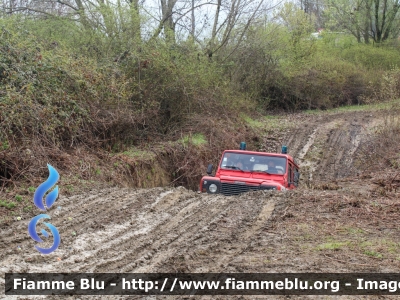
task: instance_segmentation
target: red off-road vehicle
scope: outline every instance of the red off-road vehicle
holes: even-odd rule
[[[215,175],[212,177],[212,170],[213,166],[210,164],[207,169],[208,176],[204,176],[200,182],[200,191],[215,194],[220,193],[224,195],[235,195],[254,190],[284,190],[297,188],[300,176],[299,167],[291,156],[287,154],[287,146],[282,146],[282,153],[271,153],[250,151],[246,151],[246,144],[242,142],[239,150],[225,150],[223,154]]]

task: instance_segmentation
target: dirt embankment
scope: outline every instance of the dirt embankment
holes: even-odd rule
[[[287,122],[296,122],[296,128],[287,130],[283,139],[302,167],[302,187],[295,191],[280,193],[262,191],[230,197],[201,194],[182,188],[162,188],[142,189],[116,188],[97,190],[69,197],[62,194],[52,209],[48,213],[61,234],[61,244],[58,250],[49,255],[42,255],[34,249],[35,242],[27,235],[27,224],[37,211],[25,213],[20,221],[16,218],[11,224],[1,227],[0,248],[0,275],[9,272],[251,272],[397,272],[400,267],[400,246],[397,240],[398,232],[395,222],[400,215],[400,207],[397,202],[399,181],[394,174],[380,174],[368,177],[356,176],[361,171],[354,158],[359,146],[367,140],[374,129],[383,119],[382,112],[343,112],[324,116],[294,115],[288,118]],[[306,186],[320,189],[314,191]]]

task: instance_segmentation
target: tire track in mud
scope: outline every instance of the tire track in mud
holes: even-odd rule
[[[255,254],[251,252],[262,240],[264,244],[277,243],[278,233],[268,233],[267,228],[271,220],[270,216],[283,210],[282,201],[286,194],[263,191],[249,193],[238,196],[226,197],[219,195],[198,194],[182,188],[124,189],[115,188],[89,192],[85,194],[69,197],[60,196],[53,208],[47,212],[51,217],[51,223],[57,227],[61,236],[61,244],[59,249],[50,255],[42,255],[33,247],[36,243],[28,236],[27,225],[31,218],[37,214],[37,210],[23,215],[23,219],[1,228],[0,245],[0,271],[2,276],[7,272],[208,272],[242,272],[249,259],[253,259]],[[356,170],[354,166],[354,156],[370,130],[377,122],[372,113],[358,112],[319,117],[304,121],[304,126],[299,125],[285,136],[290,154],[300,161],[302,173],[302,181],[329,180],[352,175]],[[274,255],[257,250],[257,254],[263,259]],[[288,270],[295,269],[296,264],[287,264]],[[274,268],[273,259],[266,268]],[[4,286],[4,277],[1,278],[0,287]]]
[[[134,251],[127,251],[135,253],[135,257],[131,254],[127,254],[121,257],[117,260],[100,265],[100,269],[105,269],[114,268],[128,271],[136,267],[141,268],[146,267],[150,264],[154,262],[159,255],[160,250],[166,247],[171,248],[170,244],[181,238],[185,231],[189,231],[188,227],[194,224],[191,219],[191,215],[195,214],[200,202],[195,200],[197,195],[184,189],[179,189],[178,193],[170,191],[167,195],[161,196],[161,200],[157,201],[150,206],[145,208],[145,212],[141,212],[139,220],[144,218],[143,215],[152,220],[156,220],[149,231],[151,236],[151,243],[146,235],[138,237],[134,242],[127,240],[120,247],[123,249],[134,249]],[[135,225],[140,227],[140,221]]]
[[[62,209],[53,208],[48,212],[52,217],[51,221],[59,230],[61,237],[61,245],[56,251],[48,255],[42,255],[34,249],[35,242],[28,236],[27,227],[30,217],[26,216],[24,220],[14,222],[2,236],[2,253],[0,257],[0,270],[2,274],[9,272],[143,272],[206,271],[218,270],[221,266],[227,266],[237,255],[245,250],[249,242],[267,221],[274,208],[274,201],[270,199],[271,192],[249,193],[241,196],[231,197],[198,194],[181,187],[172,189],[159,188],[138,190],[130,189],[110,189],[89,194],[66,198],[62,197],[56,202]],[[18,232],[19,240],[15,239],[14,232]],[[69,234],[76,229],[76,235]],[[16,249],[17,244],[22,250]]]
[[[27,262],[47,262],[49,256],[53,259],[62,258],[68,255],[70,259],[74,259],[75,252],[79,251],[81,256],[91,249],[82,245],[71,245],[71,241],[85,232],[95,232],[104,226],[109,222],[118,223],[116,218],[112,217],[116,210],[114,202],[115,198],[123,197],[129,194],[136,194],[128,189],[116,192],[112,190],[101,191],[95,195],[81,195],[77,197],[65,198],[59,199],[57,204],[63,208],[59,211],[56,209],[51,209],[48,213],[52,218],[51,223],[57,227],[61,235],[61,242],[60,247],[55,253],[48,256],[44,256],[38,253],[33,247],[35,243],[27,234],[27,224],[30,218],[15,223],[15,228],[11,227],[10,232],[18,232],[21,237],[18,244],[21,250],[16,251],[15,246],[15,241],[12,234],[8,234],[3,235],[3,244],[5,249],[12,242],[14,242],[14,247],[9,247],[4,254],[0,256],[0,266],[10,265],[10,260],[7,261],[7,257],[13,261],[16,259],[15,254],[18,254],[24,258],[23,268],[27,266]],[[104,201],[104,195],[112,194],[108,202]],[[51,269],[58,267],[51,264],[47,267]],[[124,233],[116,231],[116,235]],[[80,269],[74,268],[77,272]],[[49,246],[44,243],[44,247]],[[28,256],[24,255],[27,251]],[[100,242],[105,240],[101,238]]]
[[[258,239],[258,235],[263,227],[266,225],[274,210],[275,206],[275,199],[269,199],[261,203],[259,212],[254,216],[256,216],[251,222],[247,224],[246,228],[240,234],[235,237],[235,240],[229,241],[228,245],[232,245],[234,241],[236,244],[234,251],[228,251],[223,254],[225,255],[220,255],[217,263],[216,264],[217,268],[211,271],[218,272],[219,268],[224,268],[230,264],[231,262],[235,261],[238,256],[244,253],[252,242],[254,240]]]
[[[354,165],[354,157],[360,145],[367,140],[370,130],[377,125],[382,117],[378,112],[360,112],[347,112],[315,117],[311,116],[293,130],[286,135],[285,140],[289,148],[289,153],[295,157],[300,163],[302,176],[301,181],[307,185],[320,181],[329,181],[354,175],[358,172]]]
[[[196,272],[219,272],[222,270],[232,270],[231,262],[236,259],[238,255],[244,252],[261,231],[262,227],[268,222],[268,219],[274,208],[274,202],[269,198],[273,193],[262,193],[258,192],[237,197],[226,197],[229,201],[229,205],[219,213],[217,217],[212,220],[209,225],[196,235],[187,243],[176,252],[176,255],[167,260],[166,266],[173,266],[175,271]],[[171,271],[170,267],[166,267],[163,271]]]

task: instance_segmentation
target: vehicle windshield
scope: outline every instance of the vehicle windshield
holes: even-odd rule
[[[270,174],[285,174],[286,170],[286,158],[282,157],[273,156],[259,155],[239,153],[235,153],[227,152],[224,156],[220,167],[221,169],[230,170],[238,170],[246,172],[262,172]]]

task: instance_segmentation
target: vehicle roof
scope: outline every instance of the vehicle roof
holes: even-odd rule
[[[229,152],[234,153],[238,153],[254,155],[274,156],[279,157],[283,157],[288,159],[294,163],[295,165],[299,165],[294,161],[293,157],[287,154],[277,153],[259,152],[255,151],[241,150],[225,150],[223,153]]]

